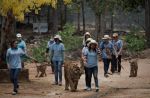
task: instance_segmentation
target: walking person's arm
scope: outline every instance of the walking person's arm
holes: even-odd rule
[[[21,53],[21,57],[22,56],[27,59],[31,59],[33,62],[37,62],[38,61],[34,58],[26,54],[26,52],[21,49],[20,48]]]
[[[10,69],[9,58],[9,54],[10,56],[9,50],[7,50],[6,57],[7,68]]]
[[[119,55],[121,55],[123,48],[123,42],[124,41],[120,40],[120,48],[118,54]]]

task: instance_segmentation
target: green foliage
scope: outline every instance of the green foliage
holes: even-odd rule
[[[66,51],[77,49],[82,46],[81,42],[82,44],[82,38],[78,36],[73,36],[73,34],[75,31],[75,29],[72,24],[67,23],[64,27],[62,32],[61,30],[59,33],[61,36],[66,49]]]
[[[145,4],[145,0],[117,0],[118,5],[119,5],[126,11],[131,11],[137,9],[138,7],[142,7],[142,9],[145,5],[144,2]]]
[[[65,46],[65,48],[67,52],[73,50],[80,48],[82,45],[82,38],[78,36],[73,36],[74,31],[75,33],[75,27],[74,29],[73,25],[68,23],[68,24],[65,25],[63,29],[64,30],[57,33],[60,34],[62,38],[63,42]],[[45,61],[46,60],[48,59],[46,58],[45,54],[47,43],[50,37],[45,37],[47,38],[42,38],[35,47],[32,48],[32,57],[39,61],[40,63]]]
[[[144,35],[141,33],[136,33],[138,32],[136,29],[135,31],[131,31],[127,36],[126,34],[125,40],[127,43],[127,47],[128,51],[133,52],[139,52],[145,49],[146,44],[144,43],[146,42],[145,39]]]
[[[47,45],[47,40],[41,40],[38,45],[35,45],[37,46],[32,49],[32,54],[33,58],[35,58],[39,63],[40,61],[40,63],[45,61],[46,59],[45,53]]]
[[[92,9],[95,13],[97,15],[101,15],[104,10],[105,10],[106,4],[106,0],[85,0],[89,3],[88,4]]]

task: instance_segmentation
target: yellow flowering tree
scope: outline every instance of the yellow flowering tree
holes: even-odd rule
[[[42,5],[48,5],[54,7],[52,8],[56,8],[57,6],[57,2],[59,1],[55,0],[0,0],[0,15],[4,16],[3,17],[2,28],[1,32],[0,49],[0,57],[1,55],[6,53],[6,49],[8,48],[8,43],[14,38],[15,38],[14,26],[15,21],[24,21],[24,16],[26,13],[30,13],[31,11],[35,11],[35,14],[38,14],[38,12],[41,8]],[[66,4],[71,3],[71,0],[64,0],[65,5]]]

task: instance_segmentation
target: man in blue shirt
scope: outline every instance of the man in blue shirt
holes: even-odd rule
[[[26,44],[24,40],[23,41],[22,36],[19,32],[16,36],[18,41],[17,47],[20,48],[26,53]],[[24,68],[24,57],[23,56],[21,57],[22,63],[21,61],[22,65],[22,68]]]
[[[13,84],[14,88],[13,89],[13,93],[11,94],[16,95],[18,92],[18,87],[19,89],[18,81],[18,77],[20,72],[22,68],[21,63],[21,56],[23,56],[23,55],[27,58],[33,59],[35,62],[36,60],[26,55],[26,54],[22,49],[17,47],[17,41],[12,41],[11,44],[11,49],[10,47],[7,51],[6,58],[8,68],[10,71],[10,77],[11,81]]]
[[[109,77],[108,74],[109,65],[111,61],[112,57],[113,46],[111,42],[110,43],[110,39],[109,35],[104,35],[104,38],[102,38],[103,40],[100,44],[100,49],[102,52],[102,57],[104,65],[104,75],[105,77]]]
[[[119,75],[121,71],[121,60],[123,45],[123,41],[118,38],[118,34],[116,33],[114,33],[113,36],[112,45],[113,43],[114,51],[112,57],[112,68],[111,69],[112,73],[117,72],[118,72]]]
[[[47,46],[46,53],[50,53],[48,54],[51,65],[50,63],[51,66],[52,72],[53,75],[54,71],[54,67],[53,62],[51,57],[51,53],[52,45],[54,44],[54,40],[52,38],[48,41]]]
[[[19,32],[16,36],[18,41],[18,43],[17,47],[20,48],[25,52],[26,52],[26,44],[24,40],[23,41],[22,36]]]
[[[58,83],[60,87],[62,84],[62,65],[64,62],[64,50],[65,52],[64,44],[62,42],[61,36],[60,35],[56,35],[54,38],[55,43],[52,45],[51,52],[52,56],[51,54],[52,58],[52,59],[54,66],[55,79],[55,83],[53,84],[58,85]],[[59,83],[58,81],[59,78]]]

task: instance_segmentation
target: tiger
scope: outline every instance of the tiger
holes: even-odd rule
[[[65,90],[69,90],[69,85],[72,92],[75,92],[77,90],[78,82],[82,74],[83,74],[84,68],[83,64],[82,64],[79,66],[80,65],[75,62],[71,61],[68,62],[65,62],[64,65],[64,71],[65,85]]]

